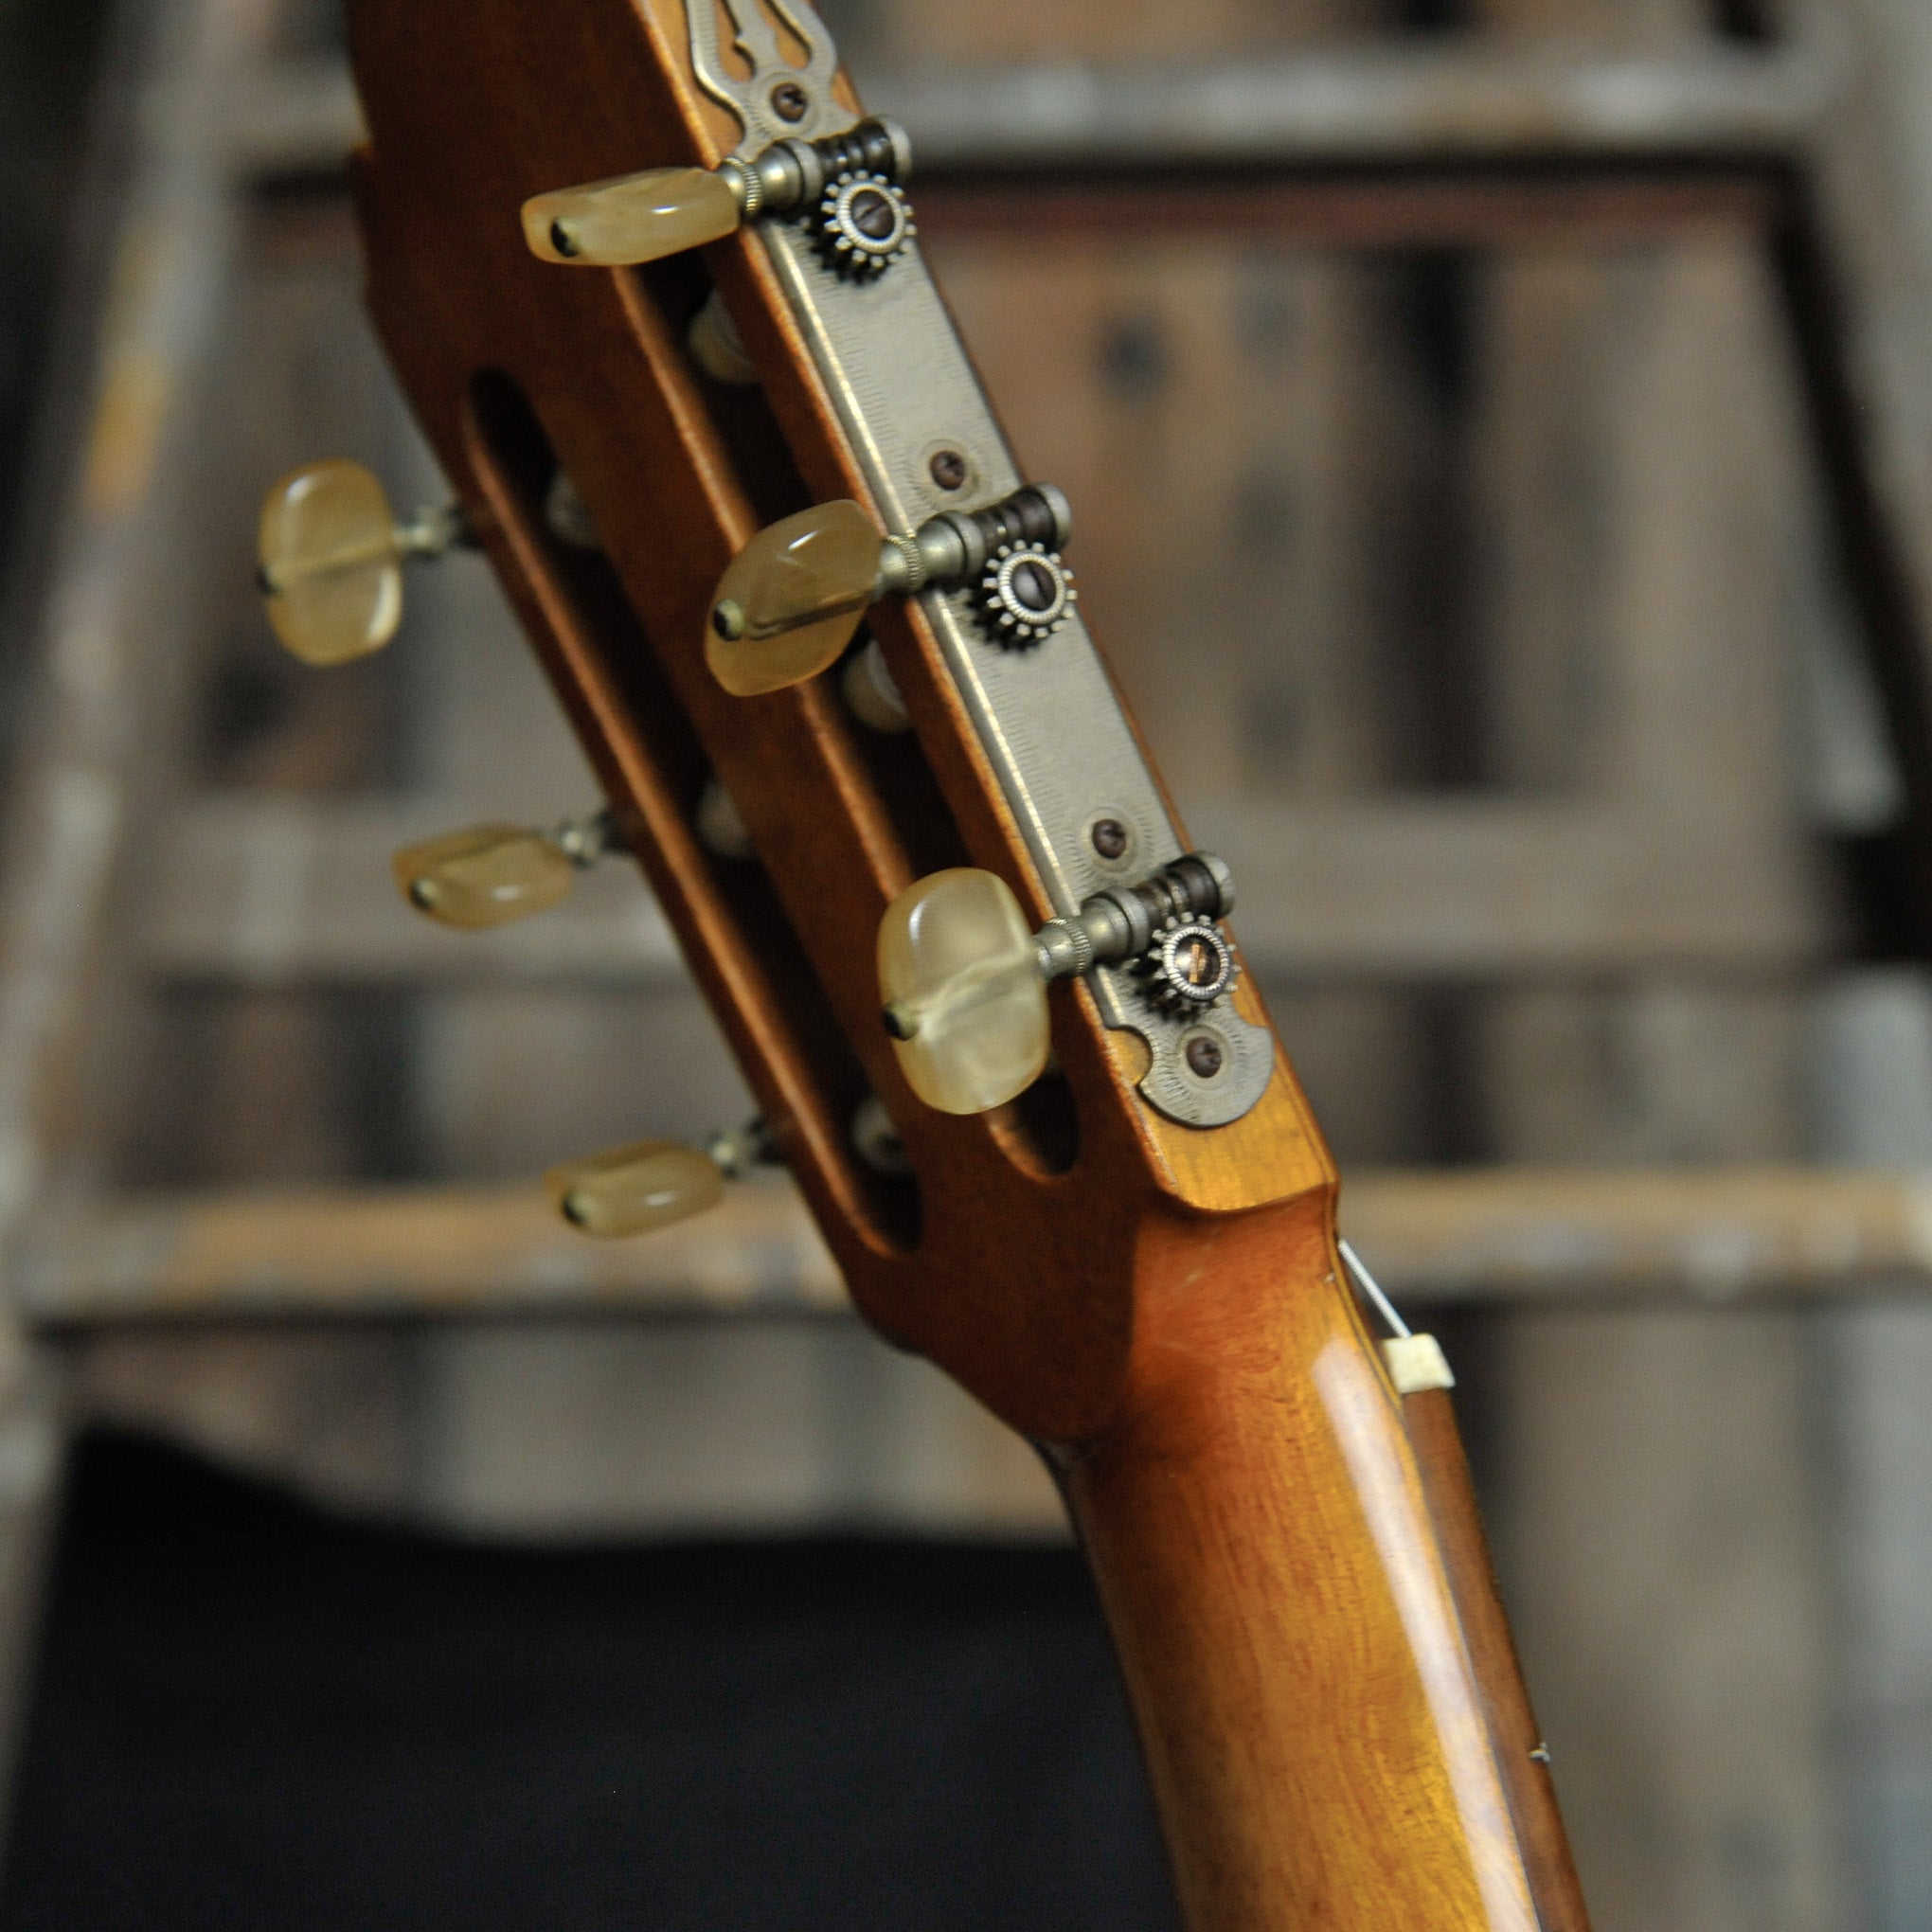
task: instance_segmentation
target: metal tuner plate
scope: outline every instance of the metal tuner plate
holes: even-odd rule
[[[1025,649],[1003,648],[989,635],[978,583],[919,593],[1057,915],[1072,915],[1096,892],[1179,859],[1184,851],[1072,597],[1055,610],[1053,629]],[[813,223],[770,218],[756,224],[888,528],[908,534],[943,510],[973,511],[1008,498],[1023,483],[927,271],[909,221],[887,272],[856,279],[830,266]],[[1140,1033],[1152,1056],[1138,1091],[1167,1118],[1203,1129],[1240,1119],[1259,1101],[1274,1072],[1273,1033],[1243,1019],[1225,997],[1204,1009],[1164,1011],[1153,978],[1135,962],[1093,969],[1086,976],[1106,1026]],[[855,122],[829,92],[837,59],[822,21],[803,7],[771,0],[809,54],[803,68],[786,63],[758,0],[724,0],[754,71],[742,80],[722,61],[714,8],[706,0],[689,7],[695,68],[706,90],[740,116],[746,132],[737,154],[753,157],[776,139],[838,134]],[[1029,576],[1020,603],[1040,594]]]

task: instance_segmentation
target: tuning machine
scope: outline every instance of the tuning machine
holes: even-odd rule
[[[1060,553],[1071,537],[1071,511],[1064,493],[1051,485],[1030,485],[978,511],[941,511],[909,534],[882,537],[862,506],[846,499],[816,506],[764,528],[727,567],[714,595],[707,658],[720,684],[736,695],[755,695],[798,684],[825,671],[844,653],[867,608],[884,597],[972,585],[983,630],[991,640],[1010,650],[1030,649],[1064,622],[1079,596]]]
[[[689,1218],[718,1204],[725,1181],[742,1178],[760,1164],[775,1164],[779,1157],[763,1119],[755,1119],[743,1127],[713,1134],[700,1148],[661,1140],[635,1142],[548,1171],[545,1186],[563,1217],[589,1236],[613,1239],[640,1235]]]
[[[904,1077],[920,1099],[941,1112],[979,1113],[1013,1099],[1044,1072],[1048,1053],[1047,982],[1135,959],[1164,1005],[1203,1015],[1231,990],[1238,967],[1217,922],[1233,909],[1233,877],[1224,861],[1200,852],[1173,861],[1136,886],[1109,887],[1086,901],[1077,915],[1054,919],[1033,933],[1011,889],[995,874],[963,867],[930,875],[895,899],[880,924],[877,959],[884,1018]]]
[[[399,850],[390,862],[399,888],[411,906],[442,924],[469,931],[508,924],[556,905],[570,894],[577,874],[609,851],[622,849],[623,839],[613,814],[607,810],[565,822],[550,832],[493,823],[454,832]]]
[[[366,466],[333,457],[308,465],[286,475],[270,490],[260,510],[258,540],[258,583],[277,636],[296,656],[315,666],[335,666],[380,649],[394,636],[402,609],[402,569],[406,561],[437,557],[475,540],[458,505],[422,510],[410,519],[398,519],[379,479]]]
[[[822,257],[835,271],[851,279],[869,280],[890,265],[915,229],[902,186],[911,173],[911,149],[903,131],[890,120],[874,116],[840,134],[811,140],[784,138],[749,160],[732,156],[714,170],[692,168],[655,169],[539,194],[522,205],[523,228],[530,252],[549,262],[607,268],[645,263],[722,239],[744,224],[768,216],[810,215]]]

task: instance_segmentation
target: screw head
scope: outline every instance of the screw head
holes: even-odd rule
[[[1095,851],[1104,859],[1115,860],[1124,856],[1131,839],[1127,828],[1118,818],[1104,817],[1095,822],[1090,831],[1090,839]]]
[[[772,89],[769,98],[772,107],[781,119],[793,123],[802,120],[810,109],[809,96],[796,81],[784,80]]]
[[[1195,1034],[1186,1043],[1185,1055],[1189,1067],[1199,1078],[1211,1079],[1217,1076],[1223,1068],[1225,1056],[1220,1044],[1208,1034]]]
[[[1053,604],[1060,589],[1058,583],[1042,564],[1027,560],[1021,562],[1011,572],[1009,580],[1013,594],[1021,605],[1030,612],[1044,612]]]
[[[963,487],[968,477],[968,467],[964,456],[957,450],[943,449],[935,453],[929,462],[929,473],[935,484],[943,491],[954,492]]]
[[[852,197],[848,208],[849,219],[858,231],[873,241],[883,242],[892,235],[898,222],[896,210],[884,193],[868,188]]]
[[[736,641],[743,636],[746,625],[745,614],[742,606],[733,599],[724,599],[717,604],[712,613],[712,627],[719,636],[727,641]]]
[[[1189,937],[1174,948],[1175,970],[1187,988],[1198,991],[1225,977],[1226,965],[1225,957],[1214,948],[1208,936],[1197,934]]]
[[[574,258],[581,252],[581,244],[575,231],[567,222],[560,217],[552,222],[550,229],[550,241],[560,256]]]

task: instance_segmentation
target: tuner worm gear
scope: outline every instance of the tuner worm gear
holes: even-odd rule
[[[848,279],[866,282],[881,274],[917,230],[903,193],[882,174],[863,171],[839,176],[829,185],[820,203],[816,226],[819,249],[829,265]]]
[[[1230,945],[1215,924],[1203,919],[1169,922],[1155,932],[1152,945],[1139,963],[1153,1002],[1162,1011],[1176,1014],[1199,1013],[1212,1005],[1229,990],[1239,971]]]
[[[981,617],[995,642],[1008,649],[1024,650],[1040,643],[1064,622],[1078,596],[1069,571],[1059,556],[1035,541],[1003,545],[989,557],[976,595]]]

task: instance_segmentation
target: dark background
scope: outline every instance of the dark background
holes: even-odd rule
[[[854,1932],[1136,1932],[1174,1923],[1112,1657],[1074,1553],[852,1539],[522,1553],[350,1524],[149,1441],[99,1434],[78,1452],[0,1907],[0,1922],[27,1932],[380,1926],[707,1932],[723,1927]]]
[[[1172,1923],[1158,1843],[1107,1644],[1082,1567],[1072,1551],[876,1538],[529,1550],[356,1523],[139,1435],[106,1430],[83,1438],[72,1456],[0,1893],[0,1923],[28,1932],[377,1927],[723,1929],[1125,1931]],[[87,236],[74,234],[96,67],[113,26],[98,0],[0,0],[0,553],[21,573],[23,495],[39,464],[62,459],[34,441],[60,315],[86,313]],[[1,748],[11,760],[23,667],[18,624],[0,638]]]

